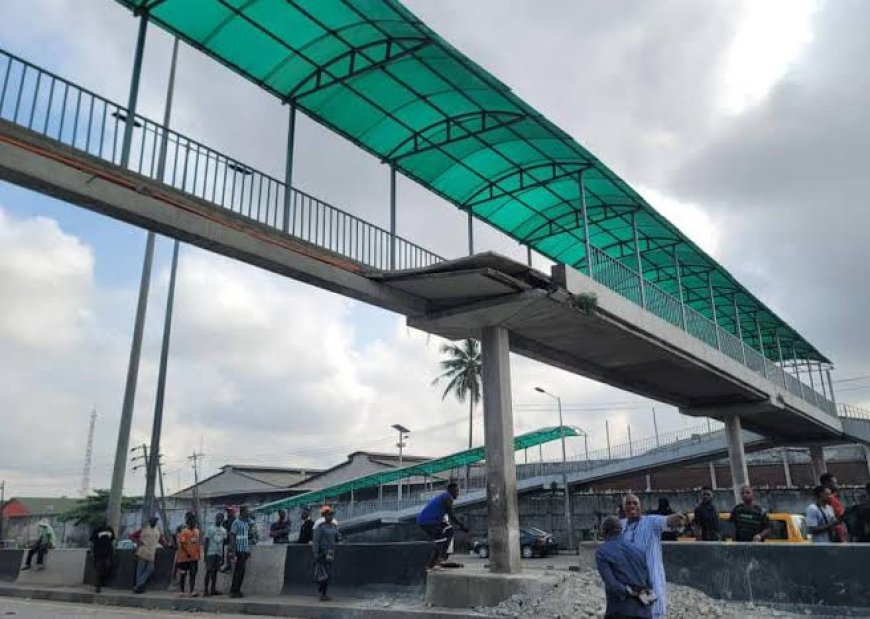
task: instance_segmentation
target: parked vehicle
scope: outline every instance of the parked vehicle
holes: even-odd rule
[[[770,526],[770,533],[766,540],[767,543],[808,543],[810,539],[804,515],[775,512],[768,514]],[[734,528],[730,520],[730,512],[719,512],[721,541],[733,541],[734,533]],[[692,525],[693,514],[687,514],[687,525],[685,530],[680,536],[678,541],[695,541]]]
[[[552,535],[540,529],[532,527],[522,527],[519,532],[520,538],[521,555],[523,558],[544,557],[558,552],[558,546]],[[482,558],[487,558],[489,555],[489,546],[486,539],[475,541],[472,545],[471,552]]]

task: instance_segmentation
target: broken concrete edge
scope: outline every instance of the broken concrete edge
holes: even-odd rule
[[[426,602],[436,607],[457,608],[483,608],[496,606],[516,594],[523,594],[532,597],[542,596],[547,588],[551,588],[559,583],[554,573],[493,574],[484,572],[469,572],[438,571],[429,573],[427,581]]]
[[[118,607],[136,608],[149,610],[260,615],[284,617],[328,619],[395,619],[401,617],[411,617],[415,619],[455,619],[476,618],[484,616],[476,612],[434,608],[355,606],[351,601],[319,602],[313,596],[311,601],[270,598],[265,600],[246,598],[242,600],[194,598],[111,592],[97,593],[82,590],[41,587],[29,587],[5,585],[0,584],[0,597]]]

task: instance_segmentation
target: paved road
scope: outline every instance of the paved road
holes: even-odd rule
[[[76,604],[56,602],[34,601],[0,598],[0,619],[54,619],[60,617],[71,619],[88,619],[94,617],[116,617],[122,619],[133,619],[143,617],[215,617],[210,613],[174,612],[159,610],[152,611],[140,609],[125,608],[114,606],[98,606],[86,604]],[[220,614],[221,619],[251,619],[258,616],[254,615]]]

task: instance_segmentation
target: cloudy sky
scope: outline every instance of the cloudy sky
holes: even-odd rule
[[[870,88],[868,23],[870,4],[859,0],[815,1],[573,0],[413,0],[408,6],[429,24],[594,152],[836,362],[841,401],[870,404],[870,381],[849,379],[870,374],[867,275],[866,161],[870,160]],[[192,478],[186,455],[203,450],[205,475],[227,462],[327,467],[357,449],[394,450],[393,422],[411,427],[410,451],[430,456],[462,448],[467,434],[466,408],[433,388],[441,342],[406,327],[402,318],[185,245],[180,263],[163,441],[168,485],[175,490]],[[92,487],[107,487],[120,411],[145,232],[14,186],[0,182],[0,411],[0,478],[7,480],[7,495],[76,494],[80,481],[89,412],[98,410]],[[0,46],[120,103],[126,100],[136,25],[131,15],[110,0],[3,0]],[[280,103],[190,48],[181,46],[173,128],[267,172],[281,176],[287,117]],[[605,446],[605,420],[609,420],[613,444],[653,434],[651,402],[514,356],[513,376],[516,431],[555,423],[555,407],[532,389],[538,384],[563,397],[567,423],[588,429],[591,449]],[[388,220],[388,172],[380,163],[302,116],[297,125],[295,185],[321,198],[383,226]],[[463,254],[465,220],[452,206],[399,179],[399,234],[446,256]],[[144,443],[150,433],[171,241],[159,239],[131,444]],[[141,99],[142,113],[160,119],[172,40],[154,27],[148,33]],[[477,245],[521,258],[525,252],[493,231],[477,226]],[[700,423],[659,404],[656,415],[662,432]],[[142,471],[127,475],[127,492],[141,492]]]

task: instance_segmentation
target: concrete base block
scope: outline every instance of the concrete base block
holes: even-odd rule
[[[555,580],[542,574],[493,574],[486,572],[472,572],[459,569],[453,570],[431,572],[427,575],[426,602],[434,606],[450,608],[470,608],[494,606],[518,593],[523,593],[533,597],[541,594],[545,588],[553,587]]]
[[[281,593],[284,582],[285,563],[288,545],[261,545],[251,548],[251,555],[246,564],[246,572],[241,591],[247,595],[277,595]],[[217,589],[225,593],[229,593],[232,580],[232,573],[218,573]],[[205,564],[201,563],[197,577],[198,589],[203,586],[205,570]]]
[[[87,549],[54,549],[47,552],[43,570],[37,570],[35,554],[32,563],[32,570],[20,570],[15,583],[22,584],[52,586],[78,586],[84,582],[86,561],[88,553]],[[22,568],[27,554],[26,550],[22,555]]]

